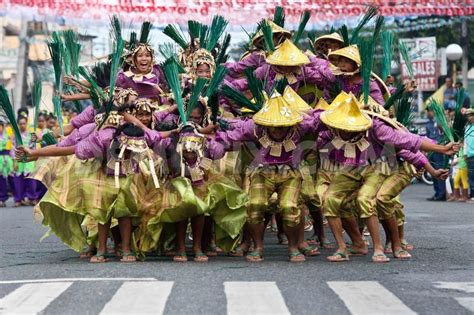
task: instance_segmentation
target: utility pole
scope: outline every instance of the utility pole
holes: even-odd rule
[[[463,50],[462,63],[462,79],[463,87],[468,90],[468,60],[469,46],[468,33],[467,22],[465,17],[461,17],[462,21],[461,26],[461,46]]]
[[[21,107],[25,105],[27,88],[27,72],[28,62],[29,42],[28,44],[30,34],[29,29],[29,25],[28,21],[22,18],[19,39],[20,44],[18,52],[18,56],[16,76],[15,88],[13,92],[13,103],[15,112]]]

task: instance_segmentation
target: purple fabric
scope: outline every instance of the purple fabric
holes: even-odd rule
[[[94,131],[96,127],[96,123],[90,123],[83,126],[78,129],[74,129],[70,135],[61,141],[57,144],[57,147],[66,147],[73,146],[80,142],[82,140],[86,138]]]
[[[418,170],[424,167],[429,162],[427,157],[420,151],[419,151],[415,153],[408,150],[401,150],[396,154],[404,160],[415,166],[416,169]]]
[[[91,104],[90,106],[86,107],[83,111],[72,119],[70,123],[74,128],[78,129],[83,126],[87,124],[94,123],[95,121],[96,111]]]
[[[226,150],[235,150],[240,142],[252,142],[257,148],[254,161],[251,163],[255,166],[260,165],[289,165],[295,167],[300,164],[300,163],[303,158],[301,147],[299,149],[298,145],[306,134],[313,133],[318,133],[327,129],[319,121],[320,111],[312,111],[307,115],[305,116],[303,121],[296,126],[296,130],[292,138],[293,142],[298,147],[294,150],[287,153],[283,147],[280,157],[270,155],[270,147],[264,148],[260,145],[259,140],[263,134],[263,127],[255,124],[253,120],[248,120],[244,122],[236,129],[224,132],[221,131],[217,132],[215,139],[210,139],[209,142],[215,141],[222,144]]]
[[[80,141],[75,147],[75,154],[77,158],[83,160],[91,158],[105,159],[107,156],[107,152],[115,132],[115,128],[105,128],[105,129],[93,131],[88,137]]]
[[[171,113],[165,110],[163,111],[155,111],[153,114],[156,123],[166,123],[170,122],[173,123],[178,124],[179,120],[179,115],[175,114],[176,113]]]
[[[257,68],[265,63],[265,56],[264,52],[258,51],[254,51],[245,57],[241,60],[237,62],[228,62],[224,65],[227,69],[227,75],[232,78],[236,78],[243,75],[244,71],[245,70],[250,67]]]
[[[128,76],[129,72],[124,72],[122,71],[118,73],[116,84],[117,87],[126,88],[130,88],[134,90],[138,93],[139,98],[160,99],[160,93],[154,85],[158,85],[161,89],[166,90],[167,88],[165,77],[161,68],[156,64],[151,71],[153,77],[149,78],[143,77],[143,81],[138,81],[133,78],[133,76]]]
[[[36,187],[35,194],[36,200],[39,200],[46,194],[47,190],[46,186],[41,182],[39,181],[35,181],[36,183]]]
[[[321,151],[321,148],[328,149],[327,158],[339,164],[351,166],[362,166],[367,165],[370,161],[374,162],[381,157],[385,157],[392,161],[396,158],[393,153],[393,147],[400,150],[405,150],[416,153],[418,152],[422,141],[422,137],[410,133],[398,131],[387,125],[382,121],[374,117],[372,126],[369,130],[367,140],[371,144],[369,148],[362,152],[356,148],[356,158],[348,158],[344,156],[344,148],[336,149],[331,146],[329,146],[332,140],[331,133],[328,132],[320,133],[320,138],[317,142],[318,147]]]
[[[13,189],[13,194],[15,202],[20,202],[28,198],[28,200],[36,200],[36,180],[31,179],[26,177],[22,174],[23,175],[14,176],[13,181],[14,186]]]
[[[0,176],[0,201],[6,202],[4,201],[8,200],[8,188],[7,177]]]

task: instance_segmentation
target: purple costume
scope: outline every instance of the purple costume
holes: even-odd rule
[[[164,75],[161,69],[158,65],[154,65],[152,71],[146,75],[136,74],[130,70],[128,71],[122,71],[118,73],[117,79],[116,83],[117,87],[126,88],[130,88],[134,90],[138,93],[138,98],[160,99],[160,91],[156,88],[157,84],[164,92],[167,88],[167,87]]]
[[[79,114],[72,119],[70,123],[76,129],[77,129],[87,124],[94,123],[97,112],[96,111],[92,105],[91,105],[86,108]]]
[[[243,75],[244,71],[248,68],[251,67],[256,69],[257,68],[265,63],[265,56],[264,52],[260,51],[254,51],[237,62],[228,62],[224,65],[227,69],[227,75],[231,78],[237,78]]]
[[[67,137],[63,140],[58,143],[56,147],[66,147],[73,146],[80,142],[82,140],[86,138],[94,131],[96,127],[96,123],[90,123],[85,125],[84,125],[77,129],[74,129],[72,133]]]

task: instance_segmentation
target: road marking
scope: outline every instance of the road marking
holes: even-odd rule
[[[28,284],[22,285],[17,289],[1,299],[0,300],[0,314],[37,314],[43,310],[55,299],[71,286],[72,282],[58,282],[56,283]]]
[[[286,304],[280,291],[275,282],[224,282],[225,293],[227,300],[227,314],[231,315],[250,314],[290,314]]]
[[[416,314],[392,293],[376,281],[330,281],[332,282],[327,282],[329,286],[339,297],[344,303],[348,309],[353,314],[385,314]]]
[[[113,314],[163,314],[167,300],[171,292],[174,282],[168,281],[161,281],[147,282],[139,281],[137,282],[125,282],[117,291],[110,301],[105,305],[100,314],[106,315]]]
[[[469,311],[474,313],[474,298],[470,297],[457,297],[459,298],[455,298],[457,302],[465,308],[469,310]]]
[[[0,284],[12,284],[33,283],[40,283],[63,282],[68,282],[73,281],[71,282],[90,281],[157,281],[157,278],[55,278],[51,279],[40,279],[18,280],[10,280],[0,281]]]
[[[474,282],[436,282],[435,281],[434,286],[439,289],[447,289],[460,291],[470,293],[474,293]]]

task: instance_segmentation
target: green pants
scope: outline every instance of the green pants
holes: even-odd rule
[[[292,227],[299,224],[301,212],[298,206],[298,198],[300,193],[302,180],[300,172],[292,170],[280,171],[263,169],[265,170],[258,170],[251,176],[250,181],[248,213],[248,223],[253,224],[264,223],[264,214],[269,205],[269,199],[274,192],[278,192],[278,205],[282,214],[283,220],[286,225]]]

